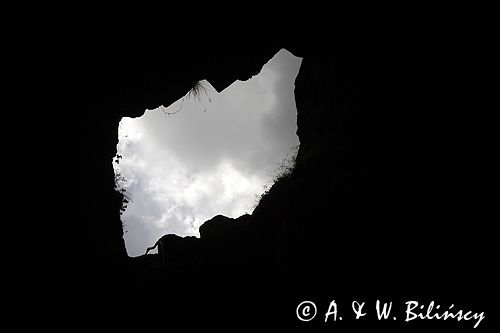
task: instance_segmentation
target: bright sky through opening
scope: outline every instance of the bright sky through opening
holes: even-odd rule
[[[131,201],[121,217],[125,227],[125,243],[129,256],[143,255],[147,246],[151,246],[163,235],[171,233],[182,236],[191,235],[199,236],[198,229],[202,223],[218,214],[234,217],[247,213],[251,213],[259,197],[272,182],[273,174],[279,165],[299,143],[296,133],[296,110],[294,96],[294,82],[302,60],[282,49],[264,66],[259,74],[244,82],[238,81],[219,93],[206,81],[201,81],[204,87],[198,96],[187,96],[168,107],[149,110],[140,118],[122,118],[119,127],[118,155],[122,156],[118,164],[114,162],[115,173],[120,173],[126,181],[121,183]]]

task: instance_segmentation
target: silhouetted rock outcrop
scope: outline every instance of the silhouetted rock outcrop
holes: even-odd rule
[[[234,229],[234,219],[222,215],[218,215],[211,219],[207,221],[199,227],[200,236],[203,240],[208,242],[227,241],[232,238],[232,234]]]
[[[297,297],[318,295],[326,305],[333,297],[392,295],[395,301],[406,295],[429,295],[446,298],[458,290],[469,297],[483,293],[488,285],[483,279],[491,276],[491,234],[488,219],[490,193],[486,190],[491,172],[487,163],[489,135],[474,110],[460,100],[472,83],[455,72],[455,68],[411,49],[391,57],[393,49],[376,43],[360,51],[319,49],[306,52],[302,45],[286,44],[288,51],[304,58],[295,83],[298,131],[300,146],[294,171],[273,186],[252,214],[233,219],[219,215],[200,226],[200,239],[165,235],[167,265],[155,266],[151,264],[157,257],[128,258],[124,248],[119,210],[122,198],[113,189],[112,158],[116,153],[118,123],[121,117],[138,117],[147,109],[170,104],[184,95],[197,80],[206,79],[220,91],[236,79],[245,79],[258,72],[282,45],[263,46],[249,43],[242,51],[213,50],[202,57],[191,58],[182,56],[144,62],[118,57],[101,63],[91,71],[96,78],[81,125],[80,164],[83,184],[81,218],[89,239],[88,271],[96,270],[103,277],[103,289],[115,288],[116,304],[125,290],[145,303],[158,299],[163,317],[188,319],[195,314],[206,320],[217,313],[215,305],[224,307],[227,318],[248,320],[256,310],[267,319],[284,326],[297,324],[294,314]],[[266,297],[267,304],[259,304]]]

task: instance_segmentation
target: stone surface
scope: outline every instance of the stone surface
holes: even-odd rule
[[[476,96],[470,74],[457,70],[460,60],[450,60],[438,45],[424,45],[419,49],[374,43],[355,49],[309,49],[298,43],[277,43],[270,46],[248,42],[242,49],[214,49],[203,55],[191,54],[141,60],[130,57],[98,56],[88,75],[95,78],[88,94],[79,129],[81,180],[79,215],[88,240],[85,264],[89,275],[100,274],[88,288],[99,298],[105,290],[112,305],[123,310],[124,300],[136,314],[169,322],[194,320],[207,324],[217,322],[218,309],[224,313],[223,321],[240,324],[254,320],[286,327],[295,325],[294,306],[305,297],[318,297],[326,303],[332,298],[393,296],[395,301],[407,296],[424,295],[446,299],[460,290],[466,302],[476,300],[480,291],[489,285],[482,279],[491,275],[490,213],[492,208],[488,184],[492,172],[488,156],[492,153],[487,113],[471,108],[469,97]],[[124,246],[119,212],[121,198],[113,189],[113,172],[111,161],[116,152],[118,122],[123,116],[136,117],[160,104],[168,105],[182,96],[198,80],[207,79],[219,90],[239,79],[245,79],[255,74],[284,44],[290,52],[303,57],[295,89],[300,147],[294,172],[276,183],[252,214],[235,219],[217,216],[200,227],[200,240],[167,236],[168,265],[157,265],[157,256],[128,258]]]

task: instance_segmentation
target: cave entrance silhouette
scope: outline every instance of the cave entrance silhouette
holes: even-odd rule
[[[186,95],[168,107],[161,106],[153,110],[147,110],[140,118],[122,118],[119,127],[119,139],[116,156],[113,160],[117,190],[124,194],[124,203],[121,216],[124,228],[124,239],[128,254],[133,257],[140,256],[162,236],[168,234],[199,237],[199,227],[206,221],[219,214],[232,218],[252,213],[260,197],[286,167],[292,160],[299,144],[297,134],[297,113],[294,96],[294,81],[300,67],[301,59],[283,49],[264,65],[259,73],[246,81],[237,81],[219,93],[206,79],[196,83]]]

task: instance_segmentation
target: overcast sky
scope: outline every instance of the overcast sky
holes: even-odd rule
[[[128,253],[132,256],[141,255],[163,235],[171,233],[182,236],[191,235],[199,236],[198,228],[202,223],[218,214],[235,217],[252,212],[258,197],[271,182],[273,174],[281,162],[299,143],[296,133],[296,110],[294,98],[294,81],[299,69],[301,60],[283,49],[265,65],[260,73],[247,81],[237,81],[219,94],[207,81],[202,81],[205,88],[199,97],[188,96],[165,108],[167,112],[181,111],[167,116],[161,109],[149,110],[140,118],[122,118],[119,127],[118,154],[123,156],[119,163],[113,166],[127,179],[123,185],[128,196],[132,199],[122,216],[126,232],[124,236]]]

